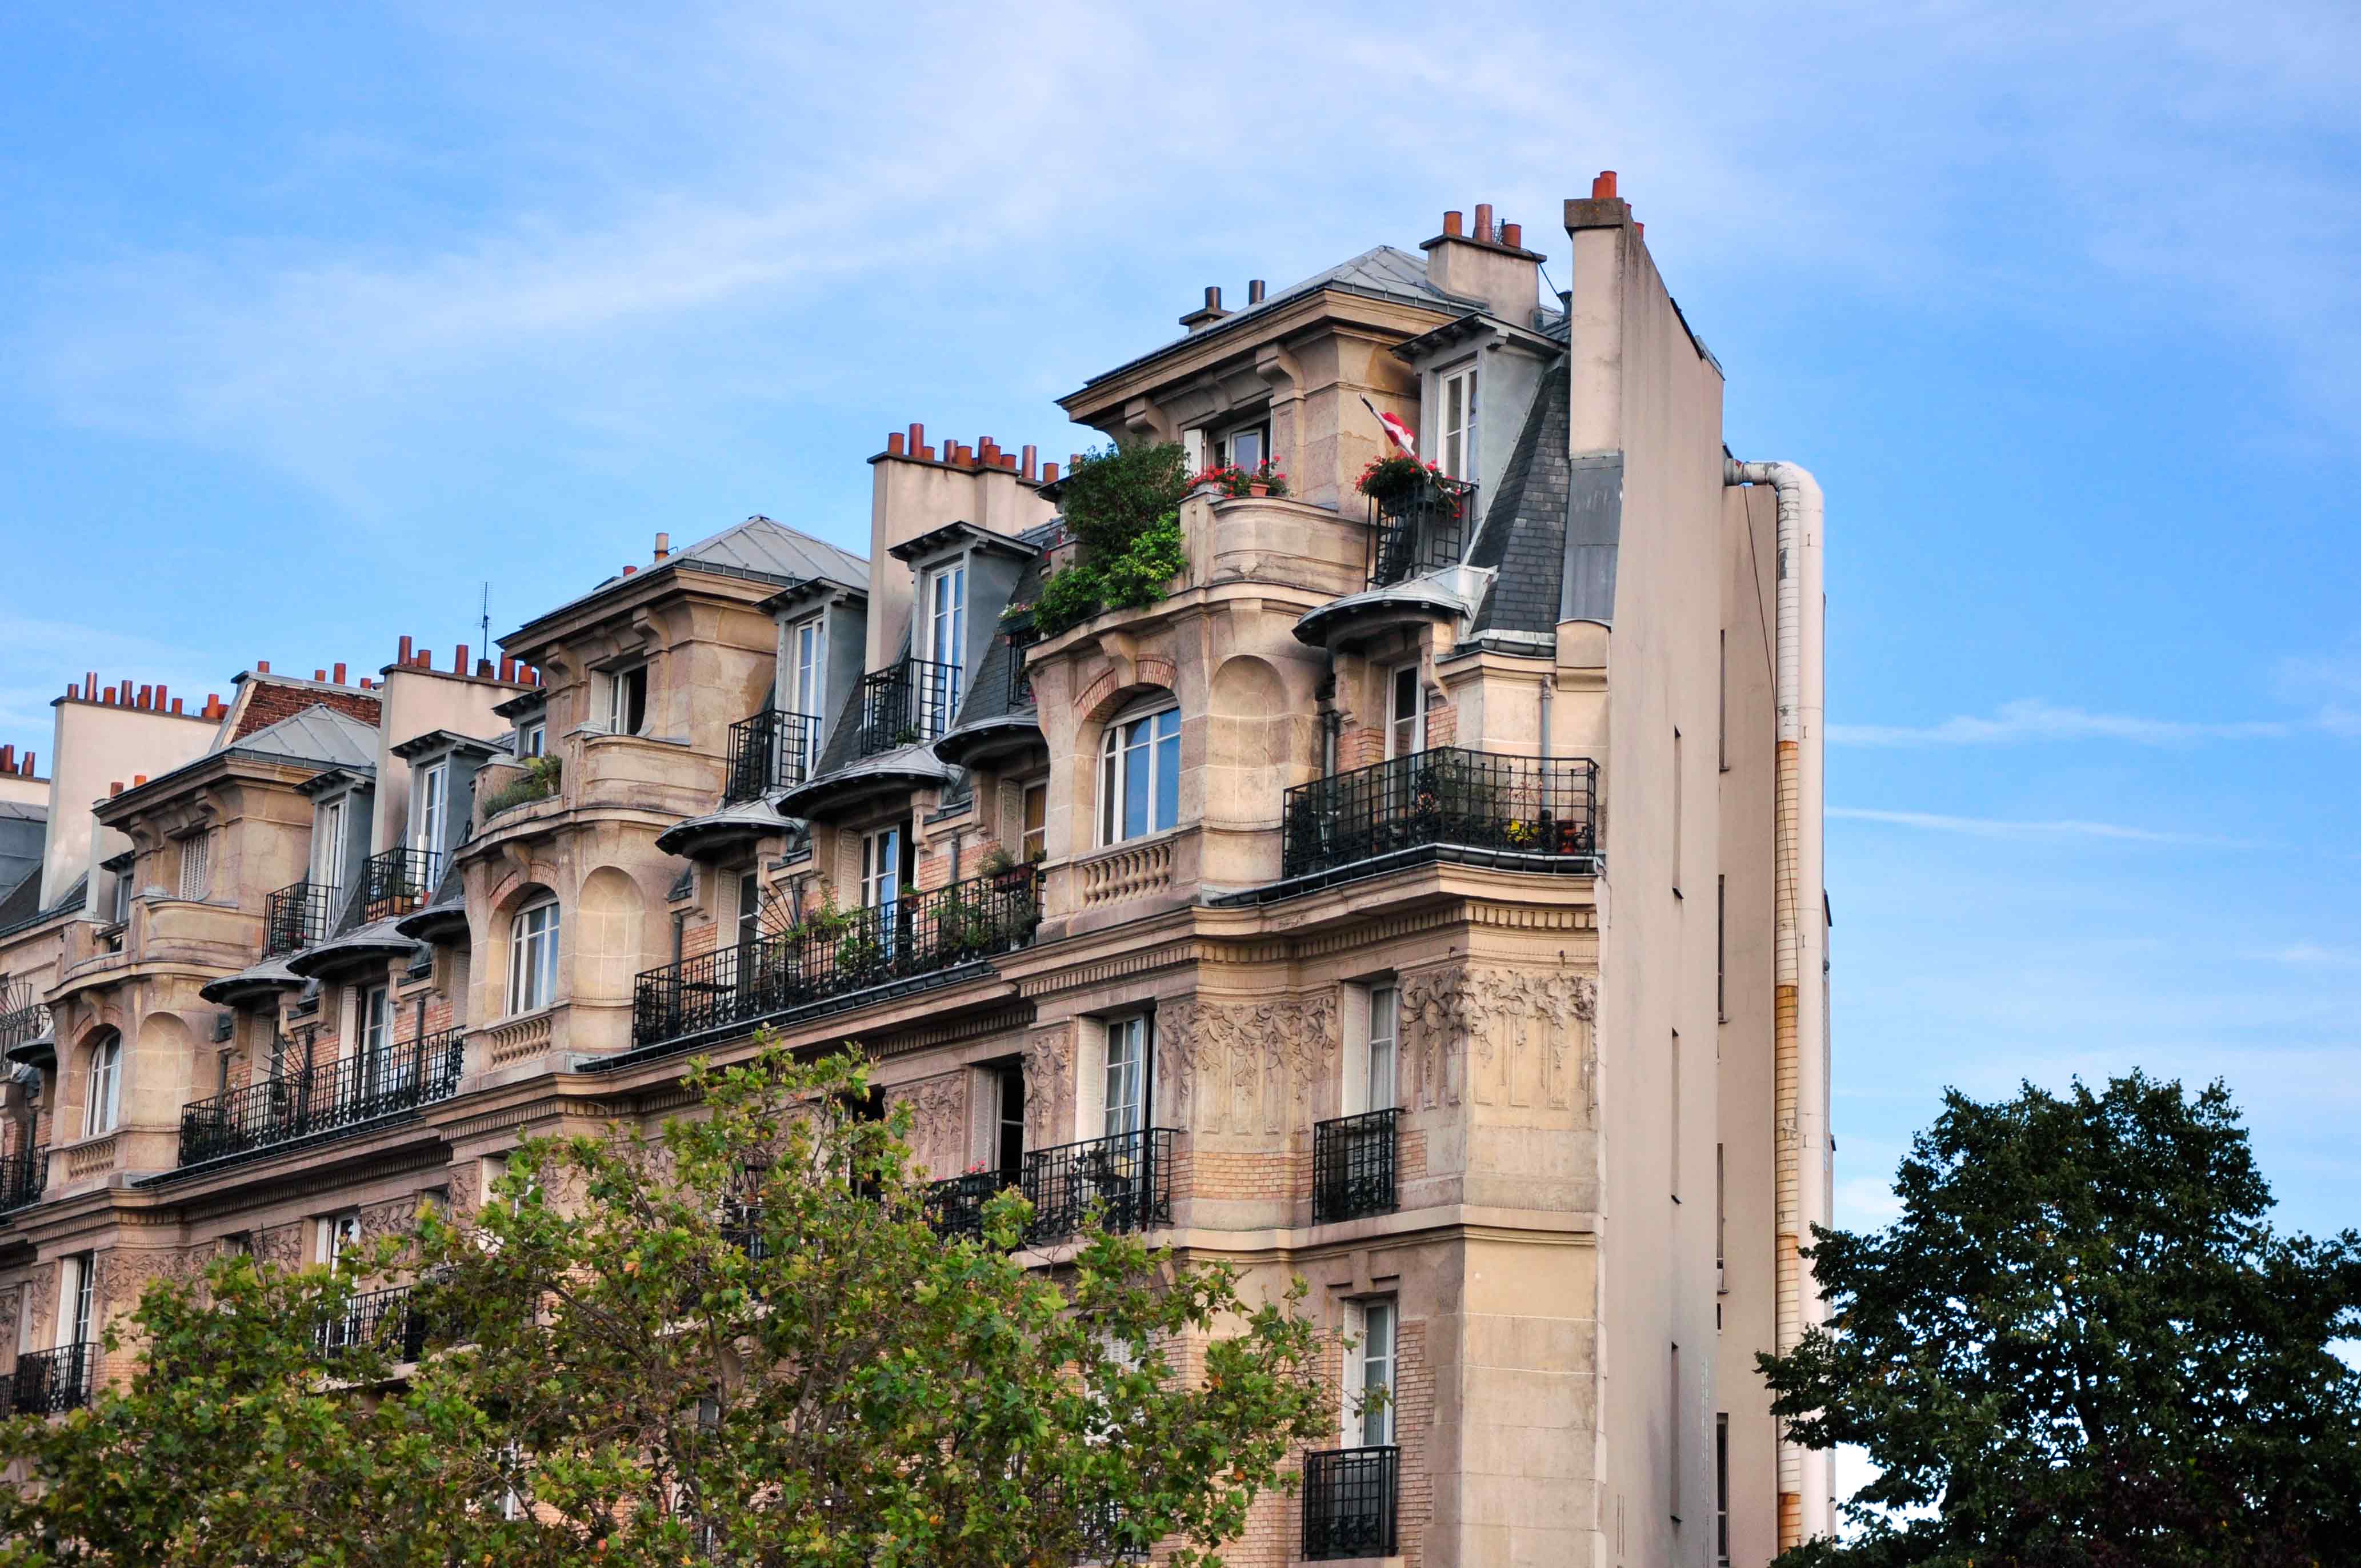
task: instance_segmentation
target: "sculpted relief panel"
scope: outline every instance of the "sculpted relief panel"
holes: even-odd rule
[[[1023,1065],[1026,1119],[1026,1146],[1028,1149],[1052,1146],[1069,1141],[1074,1135],[1076,1026],[1069,1021],[1032,1031],[1027,1039]]]
[[[967,1164],[968,1073],[962,1069],[896,1087],[891,1093],[891,1100],[910,1105],[913,1121],[908,1139],[914,1159],[937,1179],[960,1173]]]
[[[1163,1004],[1158,1014],[1159,1054],[1169,1073],[1172,1124],[1202,1133],[1282,1135],[1312,1123],[1314,1089],[1334,1078],[1339,1047],[1337,1003],[1333,991],[1310,995],[1229,1004],[1197,997]]]
[[[1597,983],[1591,977],[1455,965],[1412,976],[1400,986],[1402,1104],[1414,1111],[1455,1106],[1471,1098],[1477,1104],[1578,1110],[1584,1125],[1595,1123],[1595,1059],[1590,1029],[1596,1015]]]

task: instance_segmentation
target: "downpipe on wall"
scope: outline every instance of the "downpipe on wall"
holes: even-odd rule
[[[1775,1345],[1780,1354],[1790,1353],[1821,1315],[1820,1299],[1806,1280],[1799,1250],[1813,1223],[1826,1223],[1828,1160],[1824,840],[1824,659],[1823,497],[1812,474],[1793,463],[1725,461],[1725,486],[1769,485],[1776,496],[1777,578],[1775,587],[1774,680],[1776,734],[1774,883],[1774,1139],[1776,1157]],[[1829,1454],[1803,1450],[1782,1432],[1778,1445],[1779,1544],[1783,1552],[1831,1530]],[[1818,1517],[1806,1519],[1807,1498]]]

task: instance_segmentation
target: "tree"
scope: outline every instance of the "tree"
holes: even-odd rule
[[[1060,486],[1060,513],[1079,544],[1078,557],[1046,578],[1033,605],[1013,608],[1037,637],[1051,637],[1108,609],[1140,609],[1161,601],[1170,583],[1187,565],[1178,510],[1191,487],[1183,450],[1178,444],[1133,443],[1082,454]]]
[[[473,1216],[424,1215],[399,1255],[426,1278],[411,1299],[426,1321],[427,1353],[401,1385],[385,1387],[390,1341],[324,1353],[322,1325],[349,1322],[348,1278],[258,1269],[242,1258],[215,1266],[210,1303],[183,1283],[151,1286],[138,1318],[156,1352],[130,1386],[58,1423],[11,1422],[0,1452],[28,1460],[35,1486],[0,1496],[0,1563],[761,1564],[802,1568],[1060,1564],[1179,1537],[1177,1562],[1211,1563],[1291,1450],[1327,1433],[1330,1406],[1314,1372],[1321,1344],[1299,1298],[1248,1302],[1227,1267],[1186,1265],[1090,1227],[1045,1272],[1016,1258],[1030,1211],[1014,1191],[985,1203],[983,1239],[937,1237],[906,1160],[906,1113],[872,1119],[863,1067],[848,1056],[803,1066],[767,1047],[744,1067],[690,1073],[706,1113],[672,1118],[654,1137],[631,1129],[525,1144]],[[80,1538],[85,1555],[39,1543]]]
[[[1817,1229],[1808,1255],[1831,1314],[1785,1357],[1760,1357],[1779,1415],[1806,1447],[1861,1444],[1880,1474],[1848,1507],[1851,1538],[1807,1544],[1779,1560],[1794,1565],[2057,1565],[2301,1564],[2355,1561],[2361,1549],[2361,1380],[2332,1344],[2361,1329],[2361,1239],[2349,1230],[2326,1242],[2277,1235],[2263,1219],[2272,1201],[2226,1090],[2217,1082],[2195,1096],[2136,1073],[2094,1094],[2079,1081],[2062,1097],[2026,1085],[2017,1098],[1987,1105],[1955,1092],[1898,1169],[1899,1221],[1868,1234]]]

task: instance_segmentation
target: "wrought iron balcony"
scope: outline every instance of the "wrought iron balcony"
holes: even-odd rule
[[[813,715],[768,708],[730,726],[725,803],[756,799],[770,791],[807,783],[816,762],[820,721]]]
[[[48,1146],[44,1145],[0,1157],[0,1212],[10,1212],[39,1201],[45,1189],[49,1150]]]
[[[1289,788],[1283,809],[1282,876],[1289,880],[1341,872],[1366,874],[1419,859],[1447,859],[1526,870],[1576,872],[1596,869],[1596,765],[1588,759],[1509,756],[1457,748],[1435,748]]]
[[[1302,1502],[1303,1559],[1312,1561],[1391,1556],[1395,1553],[1400,1450],[1392,1445],[1313,1452],[1304,1455]]]
[[[79,1408],[90,1402],[101,1346],[93,1342],[79,1342],[48,1350],[19,1352],[13,1376],[6,1385],[12,1414],[55,1415]]]
[[[1038,873],[1029,865],[973,878],[927,893],[905,895],[894,904],[810,918],[794,931],[727,948],[640,974],[634,986],[634,1046],[646,1047],[736,1025],[895,982],[912,981],[1027,945],[1040,919]]]
[[[333,928],[341,903],[341,890],[333,885],[306,880],[291,883],[269,894],[266,906],[265,958],[297,952],[324,939]]]
[[[0,1053],[34,1039],[49,1029],[51,1021],[48,1007],[39,1000],[39,992],[29,975],[0,982]]]
[[[1400,497],[1371,499],[1367,582],[1372,589],[1460,565],[1466,545],[1469,521],[1477,517],[1477,487],[1447,478],[1420,484],[1410,493]]]
[[[442,858],[438,852],[408,848],[385,850],[369,858],[364,864],[363,922],[371,923],[409,914],[424,905],[441,878]]]
[[[932,1182],[923,1192],[922,1206],[927,1221],[937,1234],[947,1239],[961,1236],[981,1238],[983,1234],[983,1207],[990,1200],[1007,1189],[1021,1185],[1020,1170],[991,1170],[968,1173]]]
[[[1393,1212],[1398,1207],[1397,1162],[1399,1109],[1390,1108],[1315,1124],[1313,1156],[1313,1217],[1316,1223],[1327,1223]]]
[[[957,665],[907,658],[893,667],[864,676],[861,690],[858,752],[865,758],[905,745],[937,740],[949,729],[956,714],[961,689],[962,670]]]
[[[415,1287],[406,1285],[354,1294],[342,1311],[331,1315],[313,1328],[315,1343],[324,1356],[333,1357],[359,1345],[375,1344],[394,1363],[416,1362],[423,1357],[429,1327],[428,1315],[412,1302]]]
[[[1032,1238],[1047,1242],[1074,1234],[1095,1207],[1107,1231],[1139,1231],[1171,1221],[1171,1129],[1153,1127],[1027,1153],[1022,1174],[1022,1188],[1034,1207]]]
[[[184,1166],[229,1157],[253,1156],[279,1146],[335,1135],[454,1095],[464,1069],[464,1029],[454,1029],[255,1083],[183,1106],[180,1137],[180,1163]]]

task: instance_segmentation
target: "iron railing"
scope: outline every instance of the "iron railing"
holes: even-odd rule
[[[1447,747],[1413,753],[1288,789],[1283,810],[1282,876],[1290,879],[1411,854],[1549,870],[1575,869],[1596,856],[1596,765],[1587,758],[1534,759]]]
[[[354,1294],[341,1311],[331,1313],[314,1327],[314,1342],[323,1355],[333,1357],[355,1346],[375,1343],[395,1363],[416,1362],[423,1356],[430,1325],[428,1314],[412,1303],[414,1287],[406,1285]]]
[[[1038,872],[1025,868],[970,879],[923,894],[906,894],[892,905],[848,911],[776,937],[760,938],[640,973],[634,985],[634,1045],[647,1046],[722,1028],[897,981],[912,979],[1027,945],[1040,919]]]
[[[1012,712],[1037,707],[1027,651],[1033,640],[1029,633],[1026,637],[1009,636],[1008,644],[1006,706]]]
[[[36,1038],[50,1027],[49,1008],[39,1000],[39,992],[29,975],[0,982],[0,1052]]]
[[[180,1135],[181,1165],[254,1154],[275,1146],[335,1134],[454,1095],[463,1073],[465,1030],[456,1028],[258,1082],[183,1106]]]
[[[39,1201],[45,1190],[49,1150],[48,1146],[39,1146],[0,1157],[0,1212],[9,1212]]]
[[[1330,1223],[1361,1216],[1392,1212],[1398,1206],[1397,1159],[1399,1109],[1390,1108],[1315,1124],[1313,1151],[1313,1217],[1316,1223]]]
[[[1396,1521],[1400,1450],[1395,1446],[1381,1446],[1312,1452],[1304,1455],[1302,1503],[1303,1559],[1313,1561],[1391,1556],[1396,1551]]]
[[[961,688],[962,669],[956,665],[906,658],[892,667],[862,677],[858,752],[864,758],[905,745],[939,739],[955,718]]]
[[[1052,1240],[1074,1234],[1095,1207],[1107,1231],[1137,1231],[1171,1221],[1171,1129],[1152,1127],[1027,1153],[1020,1182],[1035,1210],[1031,1234],[1037,1240]]]
[[[266,905],[265,959],[299,951],[324,939],[331,932],[337,914],[342,890],[331,884],[304,880],[269,894]]]
[[[364,869],[362,921],[371,923],[407,915],[425,905],[440,878],[442,856],[436,851],[408,848],[385,850],[367,860]]]
[[[1375,589],[1461,564],[1470,520],[1477,516],[1477,486],[1448,479],[1418,484],[1408,495],[1371,499],[1367,587]]]
[[[6,1385],[11,1413],[53,1415],[77,1409],[89,1402],[101,1346],[94,1342],[81,1341],[49,1350],[19,1352],[13,1376]]]
[[[1006,1189],[1021,1185],[1020,1170],[989,1170],[963,1174],[930,1183],[922,1193],[922,1210],[928,1223],[937,1234],[946,1239],[966,1236],[981,1239],[983,1234],[983,1205]]]
[[[730,726],[725,803],[756,799],[774,789],[801,784],[810,777],[816,759],[820,723],[816,716],[780,709],[766,709]]]

